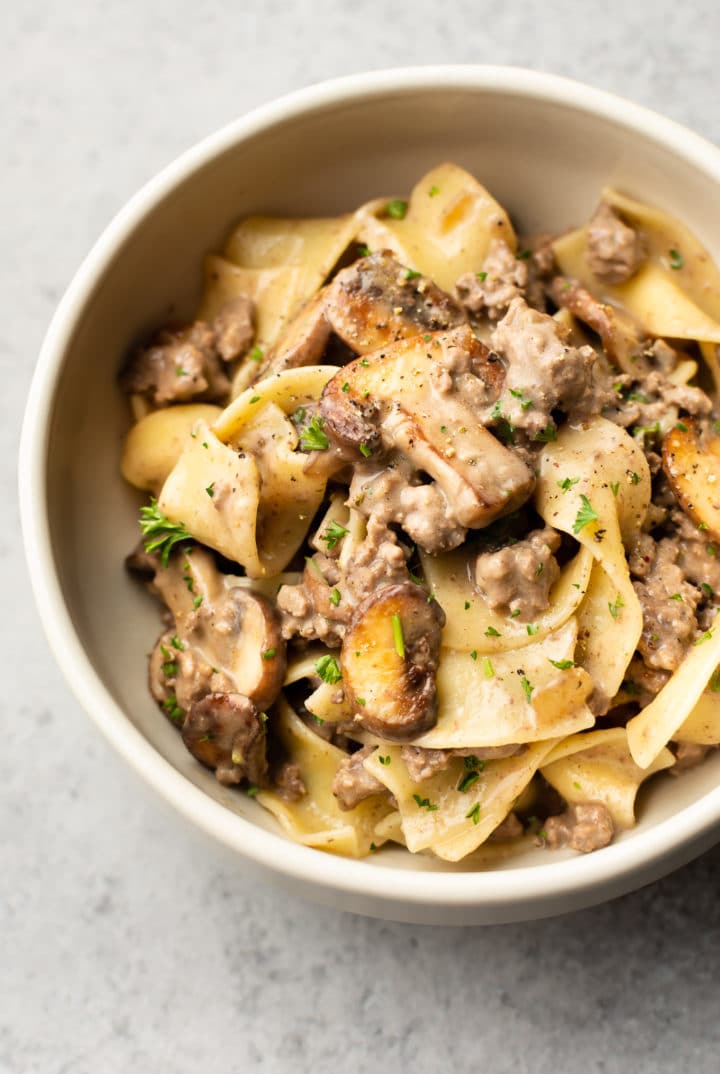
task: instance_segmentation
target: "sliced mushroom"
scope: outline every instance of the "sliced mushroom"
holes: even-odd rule
[[[195,545],[192,549],[173,554],[166,569],[156,562],[153,587],[172,613],[179,642],[182,647],[177,653],[178,673],[174,691],[179,704],[185,707],[198,697],[213,690],[220,683],[231,684],[231,689],[245,695],[262,709],[272,704],[280,690],[286,669],[286,647],[281,635],[280,616],[273,604],[263,596],[247,588],[235,585],[218,571],[212,554]]]
[[[662,446],[663,468],[673,491],[686,513],[714,539],[720,540],[720,438],[704,434],[699,423],[692,418],[686,417],[667,434]]]
[[[561,276],[555,276],[552,281],[550,289],[552,299],[559,307],[567,309],[599,335],[604,349],[609,359],[623,371],[630,374],[635,378],[642,374],[649,364],[643,355],[644,333],[638,324],[624,311],[601,302],[577,282],[567,280]]]
[[[362,355],[392,344],[398,340],[464,323],[468,318],[458,303],[429,279],[400,264],[389,251],[381,251],[361,258],[338,273],[336,277],[300,310],[258,374],[258,379],[286,368],[317,363],[323,354],[332,332],[355,352]]]
[[[343,641],[341,656],[345,693],[350,702],[355,722],[369,732],[389,741],[405,741],[431,728],[437,720],[436,675],[440,646],[440,633],[445,621],[445,614],[436,602],[428,600],[424,589],[409,582],[382,587],[359,606]]]
[[[466,322],[467,317],[461,306],[430,279],[400,264],[390,251],[384,250],[364,257],[338,273],[328,291],[326,303],[327,316],[334,332],[358,354],[369,353],[411,336],[453,327]]]
[[[404,340],[347,366],[327,383],[320,403],[326,425],[340,441],[352,445],[367,458],[381,447],[398,451],[438,483],[460,525],[479,528],[520,506],[531,494],[535,476],[516,453],[511,452],[481,424],[477,415],[497,398],[503,379],[503,368],[465,324],[454,329]]]
[[[263,783],[267,769],[264,722],[257,708],[250,699],[240,693],[210,693],[192,705],[186,716],[182,729],[182,737],[187,748],[201,763],[214,770],[219,783],[231,785],[246,779],[253,783]]]

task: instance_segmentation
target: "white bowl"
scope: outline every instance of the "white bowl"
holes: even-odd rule
[[[380,194],[402,194],[431,166],[447,159],[468,167],[497,196],[524,230],[560,228],[586,219],[603,184],[610,183],[679,215],[715,253],[720,255],[720,151],[696,135],[642,108],[579,84],[537,72],[494,67],[426,67],[353,76],[300,91],[246,115],[184,154],[137,194],[101,236],[67,291],[47,332],[28,401],[21,447],[20,486],[24,538],[37,602],[54,653],[77,697],[120,753],[177,811],[244,859],[295,891],[337,907],[389,918],[442,924],[488,923],[541,917],[599,902],[657,878],[710,846],[720,825],[720,754],[680,779],[658,779],[641,798],[640,823],[611,846],[586,857],[532,850],[491,871],[446,866],[396,848],[361,861],[343,859],[288,842],[266,812],[244,794],[223,788],[187,754],[176,731],[158,713],[146,686],[146,656],[159,630],[158,611],[123,570],[123,557],[137,540],[137,499],[119,477],[118,458],[128,416],[114,377],[130,343],[171,316],[190,315],[200,287],[202,255],[218,247],[232,222],[248,212],[328,215]]]

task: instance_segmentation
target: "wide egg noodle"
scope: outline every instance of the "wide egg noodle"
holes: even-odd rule
[[[345,753],[316,734],[304,724],[286,701],[280,698],[272,715],[273,734],[289,762],[297,764],[307,793],[295,803],[287,801],[274,791],[262,790],[257,795],[257,801],[274,815],[288,835],[302,844],[345,856],[362,857],[386,839],[377,832],[377,824],[393,811],[386,797],[377,795],[360,802],[353,810],[341,811],[332,790],[332,782],[339,763],[347,757]]]
[[[574,661],[577,626],[573,617],[552,634],[519,650],[497,653],[490,658],[449,649],[442,650],[437,675],[438,720],[431,730],[414,740],[414,744],[429,748],[487,747],[530,742],[574,733],[593,726],[594,718],[584,703],[592,687],[589,677],[578,668],[558,669],[552,662]]]
[[[635,801],[640,785],[653,774],[674,764],[674,757],[669,750],[663,749],[650,767],[643,769],[637,765],[630,754],[626,729],[621,727],[600,730],[572,736],[557,745],[541,766],[541,774],[569,804],[588,802],[601,802],[607,806],[617,831],[630,828],[635,824]]]
[[[173,522],[184,525],[193,538],[243,566],[250,576],[262,576],[266,571],[259,557],[256,538],[256,523],[260,501],[260,479],[256,462],[251,455],[238,453],[218,439],[208,426],[201,422],[195,426],[194,435],[189,438],[176,464],[164,483],[158,501],[160,510]]]
[[[553,740],[532,744],[524,752],[508,758],[486,762],[477,772],[477,778],[470,782],[467,778],[472,772],[466,766],[463,758],[453,758],[447,769],[420,783],[413,783],[401,758],[401,747],[388,746],[375,751],[364,763],[364,767],[391,791],[397,802],[407,847],[413,853],[428,849],[444,860],[456,862],[478,848],[505,818],[557,740]]]
[[[305,707],[318,721],[335,723],[352,719],[352,710],[344,694],[341,680],[334,684],[321,681],[304,701]],[[326,649],[314,648],[310,654],[306,652],[297,654],[289,661],[285,678],[285,686],[308,679],[317,681],[318,675],[316,669],[317,662],[325,656],[333,656],[339,662],[339,653]]]
[[[677,742],[711,746],[720,744],[720,693],[711,690],[703,693],[692,710],[675,733],[673,737]]]
[[[373,251],[385,248],[391,249],[401,262],[431,278],[443,289],[453,293],[457,279],[466,272],[478,272],[482,266],[493,238],[503,239],[515,251],[516,239],[510,220],[505,210],[471,174],[454,164],[445,162],[423,176],[413,189],[404,219],[394,219],[386,214],[387,199],[376,199],[358,212],[359,225],[358,238]]]
[[[198,319],[211,323],[229,301],[240,296],[247,296],[253,300],[255,308],[255,344],[264,351],[273,345],[305,296],[301,269],[294,266],[280,266],[269,268],[252,268],[242,267],[216,255],[207,255],[205,262],[205,281],[203,293],[197,315]],[[252,358],[244,363],[252,370]]]
[[[652,335],[674,338],[720,342],[720,273],[704,247],[686,227],[669,214],[633,200],[609,189],[603,192],[603,199],[619,210],[640,232],[646,245],[648,258],[628,281],[613,285],[599,279],[591,272],[587,260],[587,227],[575,230],[554,241],[553,248],[556,262],[562,274],[580,281],[600,300],[625,309]],[[681,255],[682,265],[674,270],[670,264],[673,250]]]
[[[580,624],[580,661],[591,674],[597,685],[609,699],[616,693],[642,632],[643,621],[642,610],[630,578],[625,549],[637,536],[647,514],[651,489],[649,466],[642,450],[624,430],[601,417],[580,428],[565,427],[559,430],[557,440],[547,445],[540,458],[540,474],[536,491],[536,508],[547,524],[573,536],[589,550],[596,560],[585,599],[578,609]],[[580,526],[586,508],[582,496],[586,498],[597,517]]]
[[[628,722],[627,727],[629,746],[635,762],[643,768],[650,766],[670,740],[674,740],[678,731],[700,700],[708,683],[720,662],[720,611],[707,632],[698,639],[681,664],[650,704]]]
[[[191,403],[172,406],[151,411],[139,419],[130,429],[125,439],[121,459],[121,473],[130,484],[139,489],[157,494],[178,460],[197,422],[201,420],[210,425],[222,411],[215,405]]]
[[[493,611],[470,581],[470,563],[467,551],[461,550],[434,556],[419,550],[425,580],[431,592],[446,614],[446,622],[442,632],[443,647],[469,653],[489,654],[523,647],[541,640],[566,622],[575,612],[585,593],[593,563],[593,555],[582,547],[574,558],[563,567],[560,577],[551,591],[548,606],[537,618],[528,632],[528,624]]]

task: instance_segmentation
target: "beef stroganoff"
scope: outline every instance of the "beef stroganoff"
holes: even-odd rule
[[[141,510],[142,541],[127,563],[163,604],[163,630],[148,662],[151,694],[197,760],[262,803],[294,840],[343,855],[364,856],[390,841],[456,863],[487,843],[596,850],[635,823],[638,788],[656,773],[679,774],[720,742],[720,422],[720,274],[698,239],[673,217],[608,188],[585,227],[518,240],[508,214],[472,175],[446,163],[422,178],[408,200],[381,198],[337,219],[246,218],[232,231],[222,255],[206,259],[204,294],[194,323],[164,328],[130,356],[120,376],[135,418],[123,450],[122,474],[151,497]]]

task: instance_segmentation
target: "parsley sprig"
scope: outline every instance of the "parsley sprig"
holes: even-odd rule
[[[598,514],[593,508],[588,498],[585,494],[580,494],[581,506],[577,513],[572,532],[576,535],[580,533],[582,529],[590,523],[598,519]]]
[[[333,685],[342,680],[342,673],[335,657],[327,653],[315,662],[315,670],[323,682]]]
[[[192,536],[183,523],[174,523],[159,509],[157,499],[152,497],[149,505],[143,506],[140,510],[140,518],[139,522],[144,538],[144,546],[147,553],[159,552],[162,565],[167,568],[170,555],[176,545],[192,539]]]
[[[301,448],[306,451],[321,450],[327,450],[329,446],[329,440],[323,428],[324,424],[324,419],[317,416],[313,416],[310,422],[302,431],[300,441]]]

